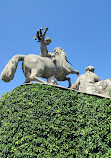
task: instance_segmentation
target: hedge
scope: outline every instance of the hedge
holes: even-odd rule
[[[111,138],[110,129],[110,115],[111,99],[103,98],[98,97],[75,92],[71,90],[64,90],[60,88],[54,87],[50,85],[33,84],[31,85],[26,85],[17,87],[13,91],[3,95],[0,101],[0,138],[1,142],[0,147],[0,157],[3,158],[109,158],[111,153],[110,146],[110,136]]]

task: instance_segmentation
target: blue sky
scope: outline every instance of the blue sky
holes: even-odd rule
[[[49,27],[46,37],[50,37],[52,40],[51,44],[48,46],[48,50],[52,53],[54,48],[59,46],[64,49],[67,55],[68,60],[73,64],[73,68],[80,71],[81,74],[85,73],[85,68],[90,65],[95,66],[95,73],[99,76],[101,80],[111,78],[111,70],[110,72],[111,64],[111,0],[68,0],[55,0],[57,1],[49,0],[21,0],[17,1],[13,0],[8,1],[4,0],[5,1],[0,1],[0,74],[8,62],[14,55],[19,54],[25,54],[23,55],[32,54],[40,55],[40,45],[33,39],[33,35],[35,35],[37,30],[42,26],[44,28]],[[10,92],[16,87],[20,85],[24,82],[25,78],[22,71],[20,62],[17,69],[14,79],[8,83],[6,83],[0,80],[0,96],[5,92]],[[77,77],[76,75],[69,75],[73,84],[76,81]],[[67,82],[59,82],[60,85],[67,87],[68,83]]]

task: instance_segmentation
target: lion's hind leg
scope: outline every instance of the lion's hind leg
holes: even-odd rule
[[[31,79],[27,78],[26,79],[23,84],[29,83],[33,83],[34,82],[29,80]]]
[[[23,84],[30,83],[32,83],[32,81],[30,81],[29,77],[31,74],[31,73],[30,69],[28,69],[24,67],[23,66],[23,62],[22,64],[22,68],[24,75],[26,78]]]
[[[56,78],[54,77],[56,76],[52,76],[48,78],[47,81],[50,85],[51,84],[58,85],[57,82]]]
[[[42,83],[46,83],[44,84],[48,83],[44,81],[37,77],[38,75],[38,74],[37,70],[32,70],[31,73],[30,77],[29,75],[29,80],[32,81],[36,81]]]

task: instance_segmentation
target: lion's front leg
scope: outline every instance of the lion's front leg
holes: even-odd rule
[[[67,80],[69,84],[68,87],[69,89],[71,86],[71,81],[70,77],[66,77],[61,81],[66,81]]]

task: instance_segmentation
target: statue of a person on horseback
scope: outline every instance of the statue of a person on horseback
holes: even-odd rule
[[[47,27],[42,35],[42,27],[33,38],[36,40],[37,40],[37,38],[40,43],[41,52],[40,55],[41,56],[32,54],[26,55],[16,55],[12,57],[12,58],[5,67],[1,74],[1,79],[5,81],[6,82],[8,82],[14,78],[14,75],[16,71],[17,67],[19,61],[22,61],[22,69],[24,74],[26,78],[25,83],[30,83],[31,81],[35,81],[39,82],[44,83],[56,84],[55,79],[58,81],[63,81],[68,80],[69,84],[68,88],[69,87],[71,87],[71,82],[69,77],[65,77],[69,74],[76,74],[79,76],[80,74],[78,70],[75,70],[72,68],[67,60],[66,55],[63,49],[59,47],[55,48],[53,52],[54,53],[49,53],[47,49],[47,45],[49,45],[51,41],[50,37],[45,39],[45,35],[48,29]],[[47,82],[46,82],[38,77],[41,77],[47,79]]]

